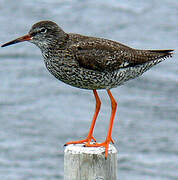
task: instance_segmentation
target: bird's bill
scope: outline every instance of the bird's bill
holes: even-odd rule
[[[27,41],[31,40],[32,38],[32,36],[28,34],[26,35],[25,35],[21,37],[6,43],[0,46],[3,47],[15,44],[20,42]]]

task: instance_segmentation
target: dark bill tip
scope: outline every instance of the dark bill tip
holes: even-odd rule
[[[11,45],[21,42],[26,41],[28,41],[32,39],[32,36],[28,35],[23,36],[21,37],[6,43],[2,45],[1,46],[1,47],[5,47]]]

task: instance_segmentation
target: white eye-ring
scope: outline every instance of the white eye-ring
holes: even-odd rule
[[[47,29],[45,28],[41,28],[40,32],[42,33],[46,33],[47,31]]]

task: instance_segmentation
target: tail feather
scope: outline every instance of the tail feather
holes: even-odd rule
[[[163,60],[167,58],[172,57],[173,51],[175,50],[169,49],[165,50],[149,50],[151,59],[153,58],[153,60],[156,59],[154,60],[159,59],[163,59]]]
[[[156,53],[164,55],[172,55],[174,50],[172,49],[168,49],[164,50],[148,50],[149,52]]]
[[[163,49],[165,50],[148,50],[151,52],[166,53],[169,53],[175,50],[171,49],[165,49],[167,50]]]

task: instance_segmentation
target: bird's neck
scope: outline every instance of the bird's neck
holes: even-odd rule
[[[59,56],[60,52],[61,51],[66,49],[67,41],[67,39],[59,39],[61,40],[55,39],[57,40],[53,39],[53,41],[46,43],[40,44],[39,48],[41,49],[42,54],[45,59],[55,58],[53,57],[58,56]]]

